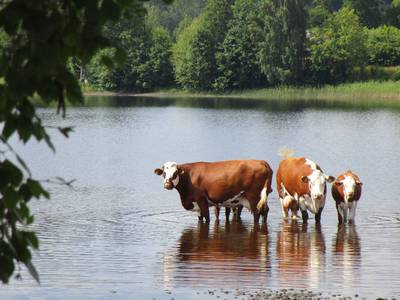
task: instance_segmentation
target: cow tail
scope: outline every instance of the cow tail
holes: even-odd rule
[[[257,205],[257,212],[260,213],[265,211],[268,205],[268,194],[272,192],[271,184],[272,174],[273,172],[267,162],[265,162],[265,166],[267,169],[271,176],[269,177],[267,177],[260,195],[260,199]]]
[[[267,206],[268,196],[267,191],[267,187],[264,187],[261,192],[260,199],[257,205],[257,209],[258,213],[260,213],[265,210],[266,204]]]

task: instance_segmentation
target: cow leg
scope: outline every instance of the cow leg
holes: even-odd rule
[[[257,224],[258,226],[260,215],[258,212],[254,212],[253,216],[254,218],[254,224]]]
[[[243,205],[238,205],[234,210],[234,219],[236,220],[240,220],[241,216],[241,213],[243,209]]]
[[[349,221],[348,219],[349,224],[355,223],[354,222],[355,218],[355,214],[357,205],[357,201],[354,201],[349,204]]]
[[[215,216],[215,221],[218,222],[219,222],[220,207],[217,205],[219,204],[215,205],[215,210],[214,208]]]
[[[343,207],[340,206],[340,204],[336,203],[336,207],[338,216],[338,223],[339,225],[343,224],[343,217],[344,213],[343,211]]]
[[[265,223],[267,222],[267,218],[269,210],[269,206],[266,204],[264,208],[264,211],[261,213],[263,217],[262,219],[264,224]]]
[[[320,208],[319,210],[315,215],[315,219],[316,223],[320,223],[321,221],[321,216],[323,209],[324,208]]]
[[[297,220],[298,216],[297,217],[297,213],[299,209],[297,202],[294,199],[292,202],[291,200],[290,211],[291,209],[292,220]]]
[[[230,212],[231,214],[231,208],[227,207],[225,209],[225,213],[226,221],[229,222]]]
[[[307,223],[309,218],[308,213],[306,209],[305,210],[301,209],[301,211],[303,223]]]
[[[210,216],[209,212],[208,203],[207,201],[197,201],[198,204],[200,209],[200,215],[199,219],[201,218],[202,221],[203,217],[208,224],[210,221]]]
[[[282,198],[278,198],[280,199],[282,212],[283,219],[286,219],[284,220],[288,219],[288,207],[284,205],[284,199]]]

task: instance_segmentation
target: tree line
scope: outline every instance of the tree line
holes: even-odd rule
[[[311,85],[334,84],[356,79],[368,79],[368,73],[386,72],[384,67],[400,65],[400,0],[213,0],[191,1],[177,0],[167,7],[162,1],[152,0],[147,7],[147,15],[139,14],[132,18],[124,18],[115,23],[105,25],[104,33],[112,41],[112,46],[99,52],[88,64],[83,65],[78,61],[71,59],[70,66],[81,81],[100,89],[123,91],[148,91],[164,87],[173,86],[196,91],[224,91],[281,85]],[[126,51],[126,60],[116,68],[109,69],[106,62],[114,57],[118,48]],[[385,78],[400,79],[400,72],[389,68]]]

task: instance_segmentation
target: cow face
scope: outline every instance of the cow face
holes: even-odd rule
[[[334,177],[325,175],[323,172],[317,169],[318,170],[314,170],[311,174],[307,176],[303,176],[301,179],[303,182],[308,184],[309,189],[311,198],[314,200],[320,201],[324,200],[326,191],[326,182],[333,182],[335,178]]]
[[[361,186],[363,184],[358,180],[357,180],[351,176],[345,176],[344,179],[341,180],[334,183],[338,186],[343,186],[344,200],[347,202],[352,200],[355,194],[356,190],[356,188]]]
[[[179,169],[178,164],[175,162],[167,162],[160,168],[154,169],[154,173],[157,175],[163,175],[164,179],[164,188],[170,190],[177,186],[179,182],[179,176],[183,174],[183,170]]]

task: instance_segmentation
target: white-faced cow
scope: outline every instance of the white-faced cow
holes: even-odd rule
[[[351,171],[348,171],[338,175],[332,186],[332,195],[336,203],[336,207],[338,215],[338,223],[341,224],[347,221],[347,216],[349,211],[348,223],[353,223],[355,218],[355,213],[358,201],[361,197],[362,183],[357,175]]]
[[[179,164],[175,162],[167,162],[160,168],[155,169],[155,174],[164,176],[164,187],[169,190],[174,188],[179,192],[182,205],[186,210],[197,211],[199,215],[199,221],[204,219],[209,223],[209,206],[235,208],[241,205],[250,210],[254,216],[254,222],[258,222],[261,214],[266,221],[269,208],[267,202],[268,194],[272,192],[271,185],[273,171],[265,160],[231,160],[233,161],[210,162],[202,162]]]
[[[315,219],[318,224],[321,219],[321,214],[325,204],[326,192],[326,182],[333,182],[334,177],[325,175],[321,168],[312,161],[304,157],[299,158],[288,158],[281,161],[278,168],[276,176],[278,194],[281,202],[283,218],[287,218],[289,209],[291,210],[293,219],[297,219],[297,212],[300,207],[302,215],[303,222],[307,222],[308,218],[307,210],[315,214]]]

